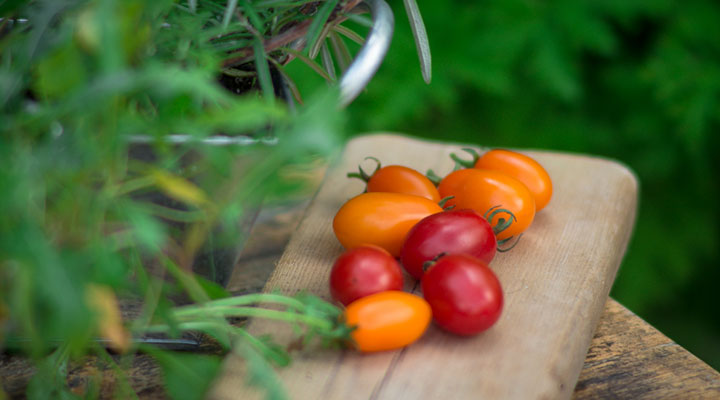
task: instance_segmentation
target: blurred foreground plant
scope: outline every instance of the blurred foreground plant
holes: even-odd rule
[[[334,40],[337,55],[347,56],[334,34],[362,42],[361,36],[338,24],[344,19],[363,20],[345,13],[353,5],[346,1],[179,1],[48,1],[0,2],[0,189],[0,349],[20,351],[36,362],[37,372],[25,393],[30,397],[72,397],[64,382],[69,360],[92,353],[107,361],[119,373],[117,388],[123,397],[133,394],[122,374],[125,358],[110,357],[102,343],[125,355],[142,349],[153,355],[165,369],[168,394],[174,397],[202,398],[219,366],[219,357],[175,353],[138,344],[134,339],[152,331],[176,337],[186,330],[204,332],[249,359],[253,378],[276,390],[265,356],[285,364],[282,353],[227,321],[227,316],[238,315],[278,318],[306,327],[311,334],[342,341],[346,333],[337,322],[338,309],[313,297],[292,298],[279,295],[229,298],[222,285],[195,275],[192,270],[208,245],[234,247],[244,239],[239,221],[250,216],[262,200],[282,199],[304,184],[279,178],[283,170],[335,154],[342,142],[343,113],[337,107],[337,90],[327,89],[293,112],[275,97],[282,94],[278,81],[289,58],[300,58],[323,76],[329,77],[330,62],[320,67],[310,54]],[[128,300],[142,305],[129,325],[119,318],[120,304]],[[284,304],[285,312],[248,306],[269,302]],[[176,298],[191,303],[177,309]],[[301,38],[306,46],[291,48]]]

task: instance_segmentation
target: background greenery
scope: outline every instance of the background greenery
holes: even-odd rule
[[[667,0],[560,0],[539,2],[527,0],[423,1],[420,5],[429,36],[433,58],[433,82],[427,86],[422,81],[407,19],[403,17],[401,1],[390,1],[396,15],[396,31],[388,57],[367,90],[349,108],[351,130],[355,133],[374,130],[399,131],[428,138],[476,143],[480,145],[548,149],[593,154],[618,159],[636,171],[640,182],[640,202],[635,233],[611,295],[671,338],[719,370],[720,366],[720,318],[716,286],[720,278],[718,263],[719,161],[717,155],[720,114],[720,3],[708,0],[673,1]]]

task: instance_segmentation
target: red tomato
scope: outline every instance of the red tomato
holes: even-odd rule
[[[441,200],[437,189],[433,182],[421,173],[409,167],[398,165],[392,165],[381,167],[379,160],[371,157],[367,157],[377,162],[377,167],[374,173],[370,176],[360,167],[358,173],[349,173],[347,177],[356,177],[367,181],[367,192],[388,192],[410,194],[424,197],[437,203]]]
[[[402,270],[395,258],[382,248],[371,245],[359,247],[346,251],[337,258],[331,270],[329,282],[331,296],[336,300],[346,305],[360,298],[376,293],[389,290],[403,290],[403,277]]]
[[[397,349],[409,345],[421,337],[426,330],[432,318],[430,306],[423,298],[412,294],[400,291],[385,291],[361,298],[348,305],[344,312],[346,325],[357,327],[350,333],[358,349],[364,352],[373,352]]]
[[[333,230],[340,243],[347,249],[367,244],[372,244],[383,248],[395,257],[399,256],[402,245],[408,231],[421,219],[432,214],[443,211],[439,205],[431,200],[419,196],[396,193],[370,192],[361,194],[347,201],[337,212],[333,221]]]
[[[474,210],[465,209],[447,211],[431,215],[418,222],[410,231],[407,236],[400,254],[401,262],[406,271],[419,280],[424,273],[424,265],[441,254],[460,253],[470,254],[489,264],[494,257],[497,249],[497,240],[489,222]]]
[[[501,285],[494,272],[489,268],[487,264],[474,257],[463,254],[455,254],[442,257],[425,273],[421,282],[423,296],[428,302],[432,310],[433,318],[438,326],[450,332],[460,335],[473,335],[488,329],[499,319],[503,306],[503,294]]]
[[[499,149],[495,149],[486,152],[478,158],[474,165],[474,168],[497,170],[505,173],[520,181],[527,187],[534,197],[535,203],[536,211],[543,209],[549,202],[551,198],[553,190],[551,178],[545,169],[534,159],[526,155],[514,151]]]
[[[535,214],[534,198],[525,185],[519,181],[499,171],[476,169],[472,168],[453,172],[466,171],[457,175],[457,179],[450,188],[451,192],[444,192],[441,186],[441,196],[447,196],[452,195],[454,204],[458,209],[473,209],[484,216],[490,210],[498,206],[503,209],[508,210],[513,214],[514,218],[506,212],[498,212],[491,218],[492,213],[486,216],[492,226],[502,225],[500,219],[507,221],[513,220],[509,227],[496,234],[498,240],[508,239],[521,233],[527,229],[533,221]]]

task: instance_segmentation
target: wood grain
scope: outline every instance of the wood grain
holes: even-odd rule
[[[637,181],[628,169],[613,161],[585,156],[537,151],[525,151],[545,166],[553,180],[555,193],[550,205],[540,213],[514,250],[498,256],[492,265],[504,287],[506,304],[501,319],[491,330],[472,338],[458,338],[431,327],[419,342],[402,350],[369,355],[312,349],[296,355],[293,367],[281,370],[280,375],[289,392],[302,399],[354,399],[439,398],[453,392],[453,398],[494,398],[549,399],[570,398],[581,370],[584,359],[632,230],[637,200]],[[396,135],[372,135],[354,139],[349,143],[340,163],[331,169],[265,288],[286,293],[308,291],[328,298],[327,280],[330,266],[342,250],[331,230],[332,217],[345,200],[363,191],[362,182],[346,179],[345,172],[353,170],[368,155],[377,156],[385,165],[399,163],[424,171],[428,167],[443,175],[452,169],[449,153],[458,151],[463,146],[421,141]],[[242,360],[230,357],[213,398],[245,398],[253,394],[244,385]],[[272,332],[282,340],[283,329],[265,321],[257,321],[250,326],[255,333]]]
[[[577,400],[604,399],[646,399],[650,400],[671,399],[720,399],[720,373],[655,329],[616,301],[609,299],[587,355],[584,366],[574,392],[573,399]]]

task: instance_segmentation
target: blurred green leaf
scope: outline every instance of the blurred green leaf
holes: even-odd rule
[[[78,87],[85,81],[87,72],[82,59],[82,55],[78,49],[72,43],[68,43],[61,48],[55,50],[52,55],[45,59],[37,65],[36,82],[36,89],[38,94],[47,98],[52,99],[64,94]]]
[[[161,367],[164,375],[164,378],[169,397],[173,399],[201,399],[205,398],[209,389],[211,384],[220,370],[221,364],[221,358],[216,356],[176,353],[158,350],[149,346],[144,349],[149,353],[157,360]]]
[[[28,397],[34,399],[60,399],[65,400],[81,398],[71,392],[65,383],[65,377],[67,373],[69,357],[68,349],[64,347],[60,347],[39,363],[37,371],[30,380],[27,391]]]
[[[265,398],[268,400],[283,400],[289,398],[283,386],[272,367],[264,357],[258,353],[256,349],[248,343],[241,340],[235,347],[235,352],[242,357],[247,360],[248,370],[248,382],[252,385],[256,386],[265,391]]]

